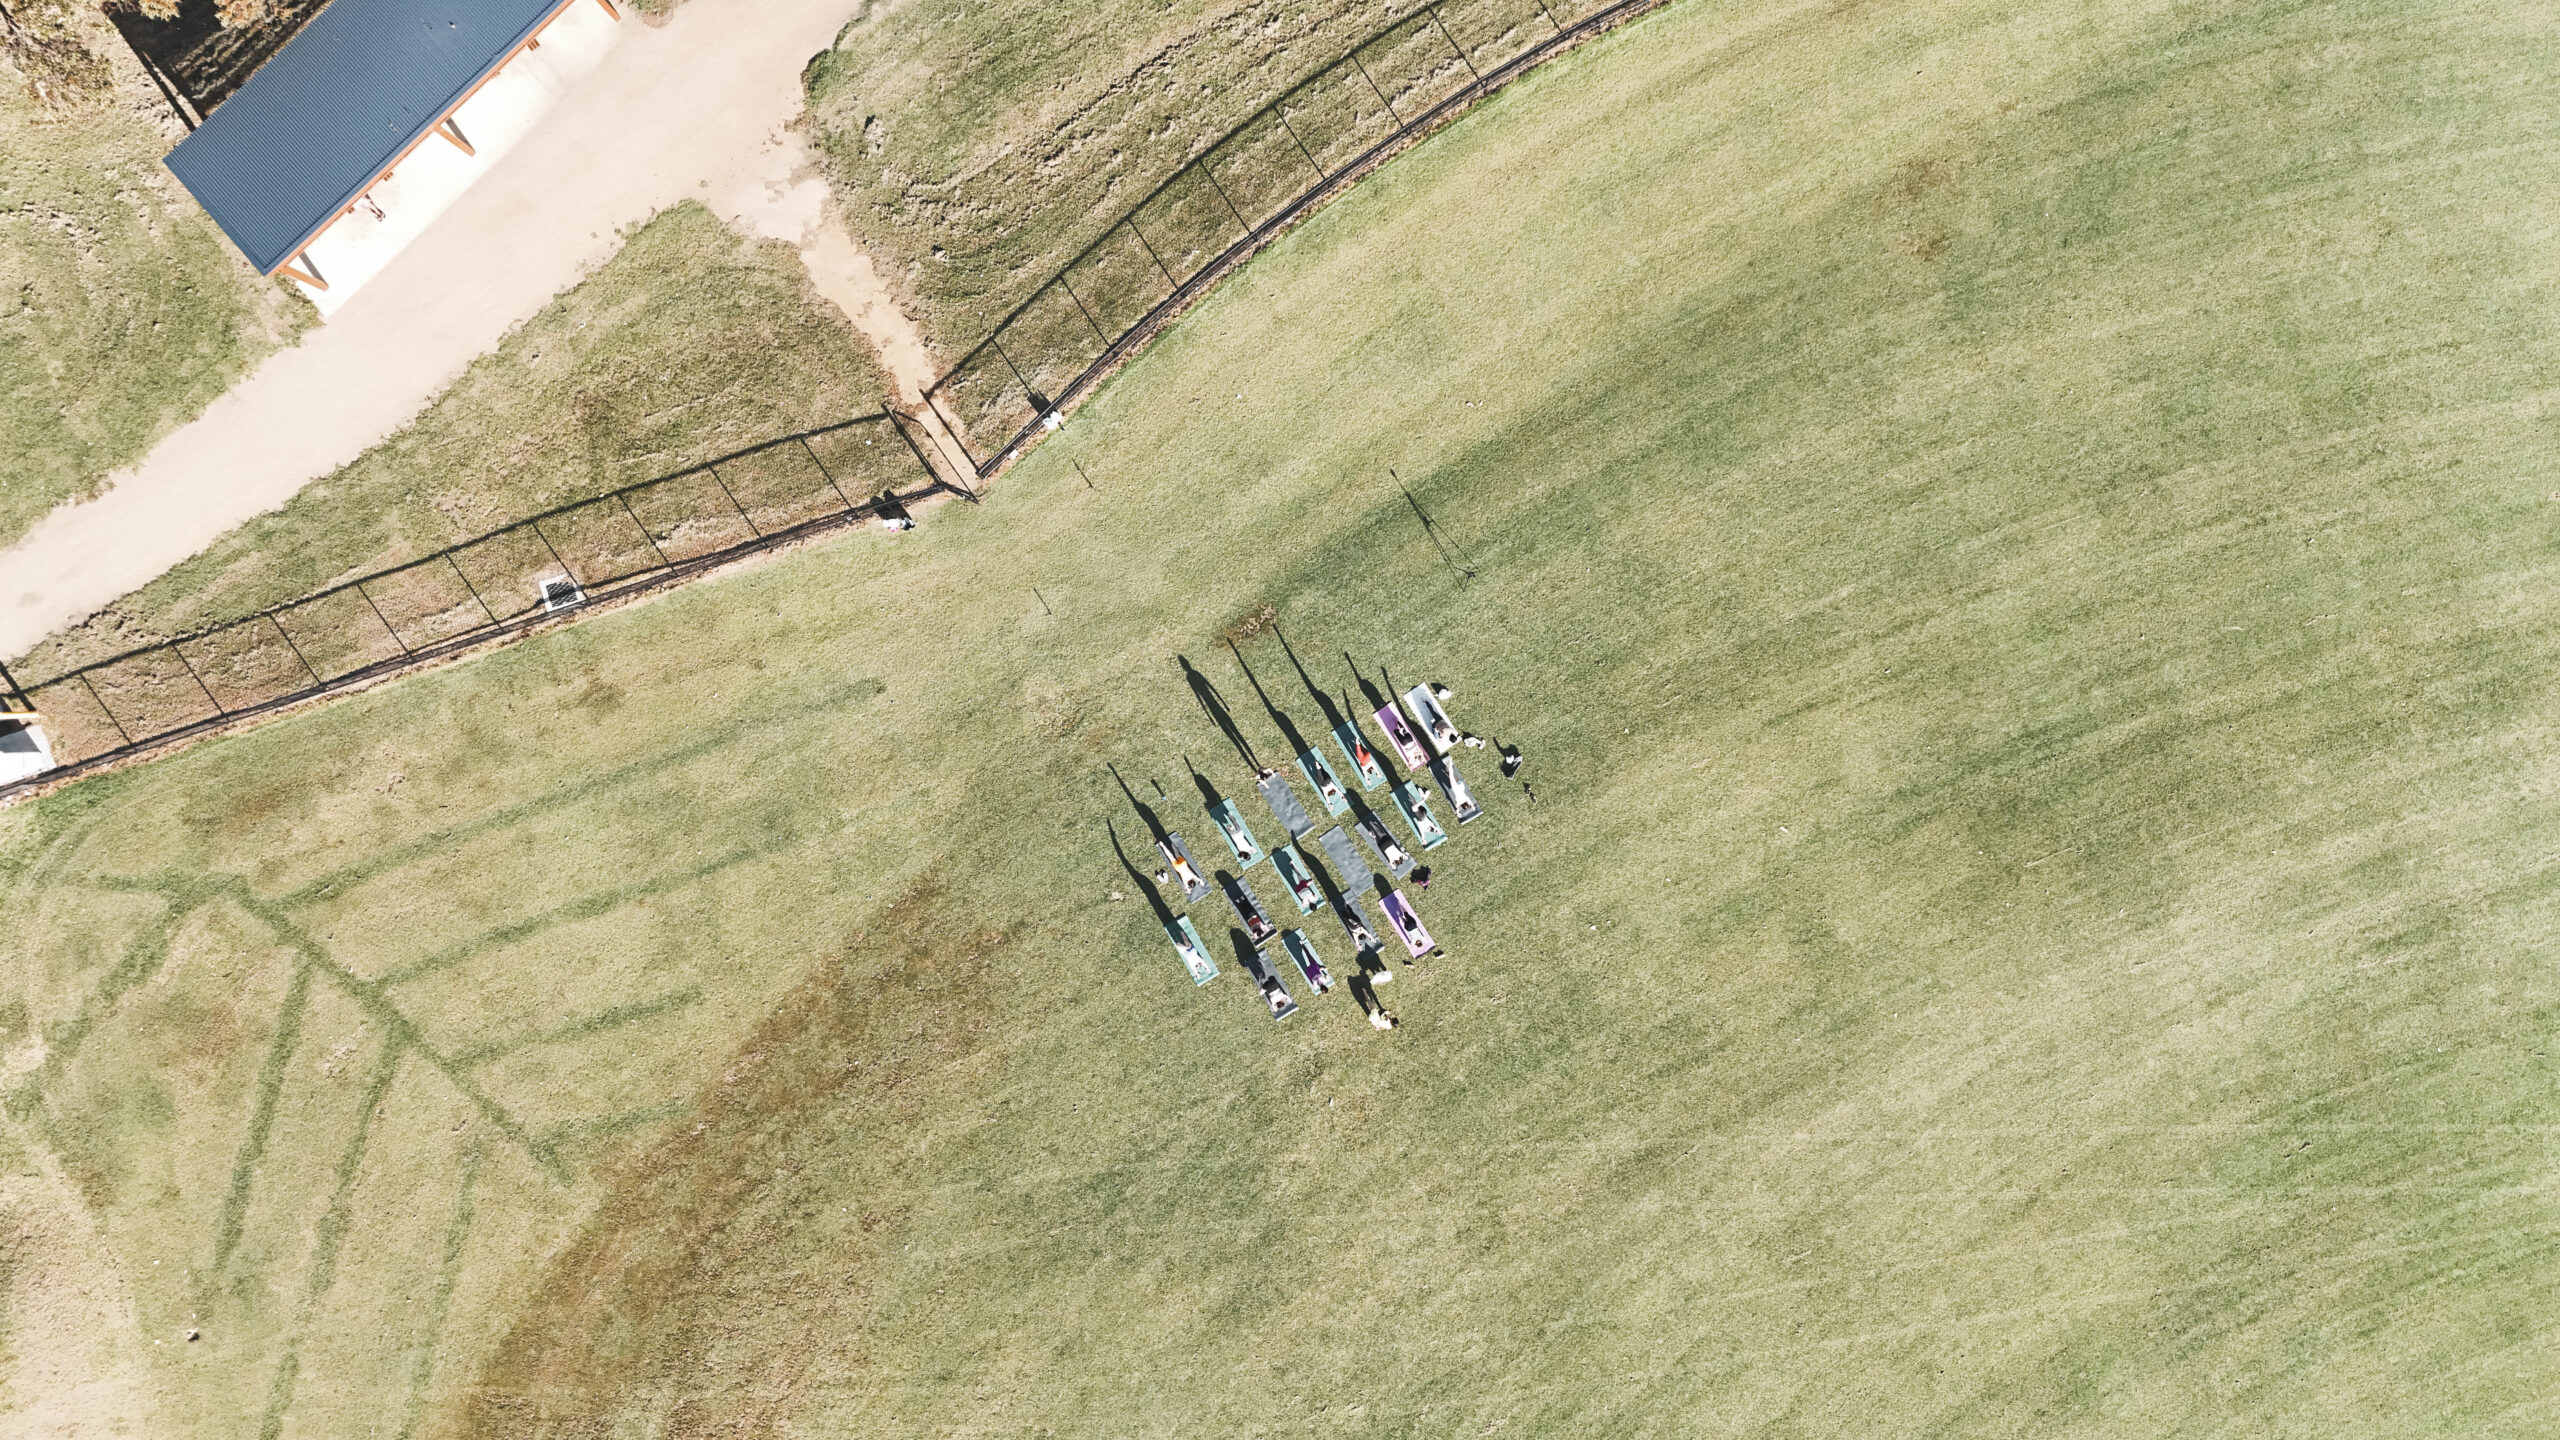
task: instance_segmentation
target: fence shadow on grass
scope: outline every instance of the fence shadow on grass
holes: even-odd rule
[[[926,391],[926,399],[983,478],[1009,461],[1061,410],[1126,359],[1170,318],[1283,229],[1406,145],[1542,62],[1667,0],[1436,0],[1404,11],[1237,126],[1128,209]]]
[[[247,616],[99,661],[26,686],[21,696],[42,716],[56,767],[0,791],[0,798],[135,754],[433,661],[594,604],[656,587],[873,516],[901,516],[906,505],[938,491],[975,498],[937,476],[904,417],[886,411],[764,442],[688,469],[552,508],[403,565],[365,575]]]

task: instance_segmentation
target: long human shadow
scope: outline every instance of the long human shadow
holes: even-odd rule
[[[1390,701],[1378,691],[1368,678],[1362,666],[1345,650],[1344,659],[1351,669],[1372,713],[1389,705]]]
[[[1134,886],[1147,900],[1161,925],[1169,931],[1176,925],[1176,917],[1166,904],[1150,878],[1146,875],[1130,860],[1117,836],[1115,827],[1106,819],[1106,829],[1116,854]]]
[[[1155,842],[1160,845],[1168,840],[1170,834],[1153,809],[1141,801],[1118,773],[1115,764],[1106,766],[1130,803],[1147,825]]]
[[[1293,755],[1307,752],[1311,747],[1295,726],[1290,717],[1275,704],[1237,648],[1230,641],[1230,649],[1271,719],[1279,730]]]
[[[1189,760],[1186,753],[1182,758],[1202,797],[1204,808],[1211,807],[1228,798]]]
[[[1257,773],[1264,768],[1213,683],[1193,666],[1186,656],[1176,655],[1177,660],[1200,707],[1220,729],[1249,767]]]
[[[1346,723],[1344,716],[1336,706],[1330,693],[1316,686],[1275,621],[1271,629],[1282,645],[1304,686],[1325,714],[1329,728],[1338,728]]]

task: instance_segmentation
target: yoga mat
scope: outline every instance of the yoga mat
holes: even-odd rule
[[[1417,685],[1404,694],[1404,703],[1422,736],[1426,739],[1435,753],[1446,754],[1460,743],[1460,734],[1431,694],[1427,685]]]
[[[1165,839],[1158,843],[1158,851],[1184,891],[1186,904],[1196,903],[1209,895],[1211,888],[1178,833],[1168,833]]]
[[[1310,818],[1283,775],[1276,771],[1257,780],[1257,786],[1270,809],[1292,839],[1302,837],[1313,828]]]
[[[1194,984],[1205,984],[1220,973],[1209,957],[1205,945],[1189,915],[1182,915],[1166,930]]]
[[[1284,932],[1282,937],[1284,948],[1303,974],[1315,994],[1328,992],[1332,985],[1330,974],[1302,929],[1292,929]]]
[[[1294,844],[1285,844],[1271,854],[1273,862],[1302,915],[1323,907],[1326,901],[1315,882],[1307,862]]]
[[[1374,712],[1374,719],[1404,763],[1407,770],[1421,769],[1426,765],[1432,753],[1417,736],[1398,709],[1391,703]]]
[[[1381,820],[1371,814],[1363,813],[1358,828],[1362,837],[1395,879],[1401,880],[1411,872],[1416,862],[1394,839]]]
[[[1207,807],[1208,812],[1236,856],[1240,869],[1249,870],[1263,858],[1263,853],[1239,812],[1230,800],[1222,798]]]
[[[1277,931],[1250,891],[1240,879],[1229,877],[1222,880],[1228,902],[1250,941],[1257,947],[1268,942]]]
[[[1317,751],[1311,748],[1297,756],[1298,767],[1319,796],[1329,817],[1339,817],[1348,811],[1349,800],[1339,779]]]
[[[1353,722],[1345,721],[1335,728],[1333,736],[1366,791],[1386,783],[1387,775]]]
[[[1427,797],[1407,780],[1399,783],[1389,792],[1425,851],[1434,848],[1448,840],[1447,832],[1430,813]]]
[[[1432,768],[1432,774],[1451,803],[1455,820],[1462,825],[1481,816],[1485,812],[1457,770],[1454,754],[1435,761]]]
[[[1418,914],[1399,892],[1391,892],[1379,901],[1379,908],[1388,918],[1389,929],[1398,935],[1413,958],[1418,959],[1428,954],[1434,947],[1429,933],[1421,924]],[[1410,920],[1412,927],[1410,933],[1397,923],[1399,916]]]
[[[1365,858],[1344,829],[1337,827],[1319,837],[1317,845],[1333,863],[1340,885],[1345,893],[1356,893],[1368,888],[1373,873]]]

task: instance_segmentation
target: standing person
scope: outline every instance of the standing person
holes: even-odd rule
[[[1428,890],[1433,872],[1431,867],[1423,866],[1412,872],[1411,881],[1418,890]]]
[[[1516,746],[1499,747],[1502,755],[1501,772],[1505,778],[1511,778],[1517,775],[1524,762],[1525,756],[1523,750]]]

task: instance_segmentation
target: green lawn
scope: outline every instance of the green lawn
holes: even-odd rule
[[[888,389],[873,356],[836,310],[815,292],[790,248],[741,238],[700,205],[685,203],[636,230],[611,261],[507,336],[410,424],[342,468],[86,622],[42,641],[22,668],[30,680],[289,600],[354,575],[410,561],[557,505],[656,477],[768,440],[880,410]]]
[[[2552,926],[2555,427],[2552,16],[2532,7],[1780,7],[1684,2],[1527,80],[1329,208],[1223,287],[973,507],[947,506],[914,535],[848,537],[6,812],[7,1124],[85,1214],[126,1293],[157,1406],[137,1432],[269,1435],[2542,1435],[2554,1427],[2551,979],[2533,959]],[[1527,747],[1537,802],[1472,766],[1491,813],[1441,850],[1422,912],[1451,952],[1385,989],[1404,1027],[1380,1036],[1338,992],[1273,1025],[1238,972],[1191,987],[1111,838],[1140,858],[1146,829],[1108,769],[1206,849],[1187,760],[1273,831],[1175,661],[1197,665],[1266,755],[1281,744],[1225,636],[1300,730],[1323,722],[1281,639],[1320,686],[1446,680],[1462,723]]]
[[[183,423],[312,320],[315,313],[282,283],[257,278],[159,161],[173,143],[127,106],[140,98],[101,93],[57,109],[40,105],[17,75],[0,78],[0,456],[0,545],[15,539],[55,504],[94,492],[113,470],[139,460],[159,438]],[[121,44],[101,23],[93,43]]]

